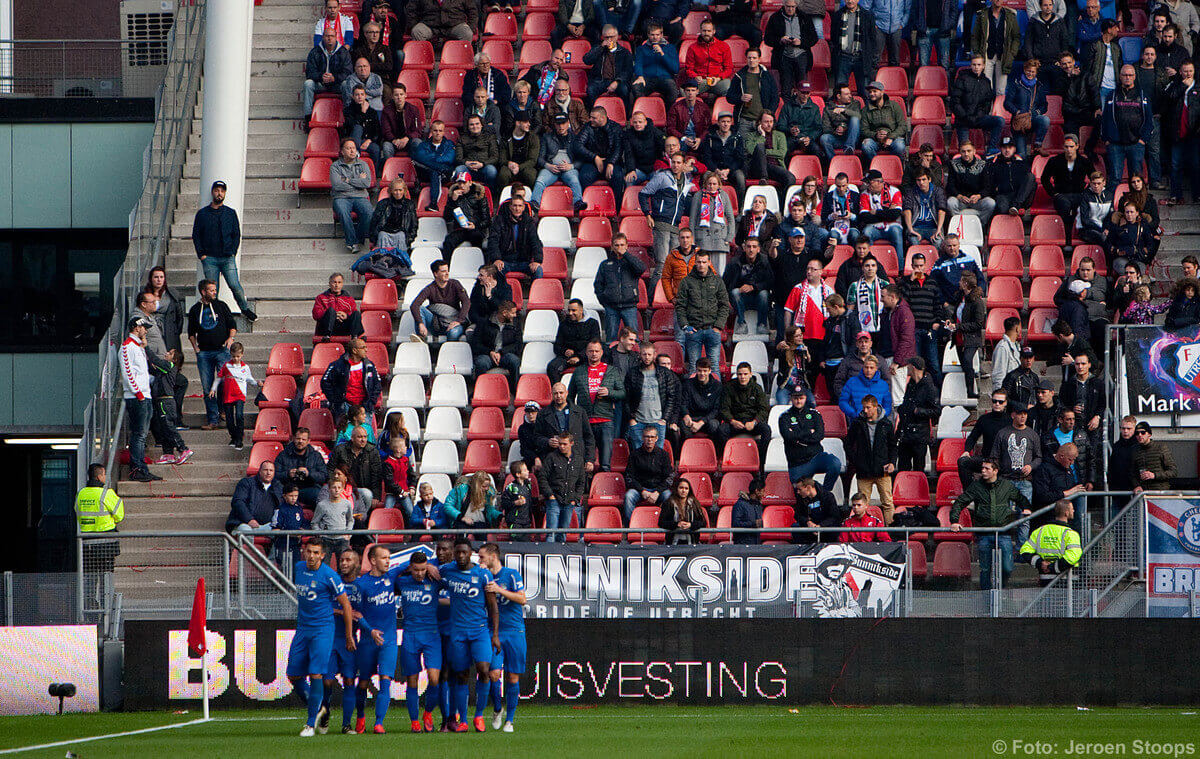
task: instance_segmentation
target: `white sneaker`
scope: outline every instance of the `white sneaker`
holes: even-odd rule
[[[513,724],[510,720],[510,722],[505,722],[502,729],[502,732],[507,733],[514,733],[514,728]]]
[[[314,727],[305,724],[300,733],[300,737],[314,737],[315,733]]]
[[[495,730],[500,730],[503,723],[503,715],[502,711],[495,711],[492,723],[492,728]]]

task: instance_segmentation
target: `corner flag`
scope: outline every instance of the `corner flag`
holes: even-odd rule
[[[205,580],[201,576],[197,583],[189,626],[187,642],[189,653],[199,656],[202,660],[203,696],[203,716],[205,720],[209,719],[209,687],[207,661],[206,626],[206,603]]]

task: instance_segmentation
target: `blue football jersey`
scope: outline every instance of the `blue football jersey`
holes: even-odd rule
[[[438,633],[439,585],[429,578],[419,582],[410,575],[402,575],[396,579],[396,585],[404,618],[403,622],[406,633]]]
[[[363,615],[363,620],[371,629],[381,631],[387,640],[394,640],[397,634],[396,615],[397,599],[394,590],[397,570],[389,570],[389,572],[377,577],[371,574],[362,575],[355,583],[361,593],[360,610]]]
[[[297,630],[317,630],[326,629],[333,621],[332,606],[336,597],[347,591],[339,576],[331,567],[323,563],[315,570],[309,570],[305,561],[301,561],[296,564],[293,577],[297,590]]]
[[[363,594],[356,582],[343,583],[344,591],[347,596],[353,611],[363,613]],[[339,640],[344,640],[345,636],[345,626],[341,619],[339,614],[334,614],[337,622],[334,626],[335,634],[335,638]],[[332,606],[333,610],[341,610],[340,604],[334,602]],[[355,623],[354,626],[358,627],[360,623]]]
[[[488,615],[484,587],[495,578],[488,570],[478,565],[473,565],[467,570],[460,570],[455,562],[450,562],[439,567],[442,583],[449,592],[451,633],[453,634],[487,627]]]
[[[499,612],[499,632],[524,632],[524,605],[513,602],[498,593],[497,597]],[[524,590],[523,578],[517,570],[504,566],[495,576],[495,582],[506,591],[519,592]]]

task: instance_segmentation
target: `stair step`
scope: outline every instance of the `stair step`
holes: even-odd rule
[[[282,104],[258,104],[252,99],[249,109],[249,117],[254,120],[275,119],[296,119],[302,117],[302,107],[299,102]],[[198,119],[203,118],[203,105],[199,101],[194,107],[193,116]]]
[[[345,249],[339,240],[324,236],[309,238],[297,238],[286,240],[243,237],[240,250],[242,262],[252,262],[251,267],[261,262],[254,259],[271,260],[278,256],[298,256],[309,253],[322,254],[345,254]],[[194,247],[191,240],[190,231],[184,237],[174,237],[170,239],[168,256],[191,256],[194,260]]]
[[[118,483],[117,492],[123,498],[128,496],[161,497],[186,496],[232,496],[237,481],[243,473],[232,468],[228,476],[221,479],[198,481],[182,480],[173,474],[170,467],[158,466],[150,466],[151,471],[165,479],[161,481],[146,483],[124,480]],[[248,449],[242,452],[248,461]]]
[[[303,157],[303,150],[280,151],[275,155],[280,160],[271,160],[251,162],[246,163],[245,177],[250,178],[279,178],[283,176],[299,176]],[[190,160],[185,164],[183,177],[189,179],[198,179],[201,175],[201,165],[198,155],[195,160]],[[263,156],[254,156],[259,159]]]
[[[269,135],[265,134],[249,134],[247,142],[248,150],[263,149],[296,150],[303,151],[306,144],[307,136],[303,129],[286,134]],[[199,127],[196,127],[189,138],[188,145],[189,151],[199,151],[203,145]]]
[[[297,71],[301,71],[306,59],[309,48],[291,47],[260,47],[256,45],[252,51],[252,63],[279,62],[290,66],[294,66]]]

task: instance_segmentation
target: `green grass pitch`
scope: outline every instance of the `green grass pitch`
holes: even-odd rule
[[[335,713],[330,734],[301,740],[298,735],[303,719],[300,709],[214,712],[212,722],[141,734],[11,753],[12,749],[186,722],[200,716],[194,709],[185,714],[154,712],[0,718],[0,756],[97,758],[106,757],[236,757],[240,758],[364,756],[413,755],[434,759],[512,757],[707,757],[955,757],[1038,756],[1200,756],[1200,717],[1193,708],[1075,708],[877,707],[863,708],[756,706],[679,707],[650,705],[585,708],[522,706],[512,735],[490,731],[481,735],[413,735],[407,732],[407,713],[401,703],[387,714],[388,736],[339,734],[339,715]]]

